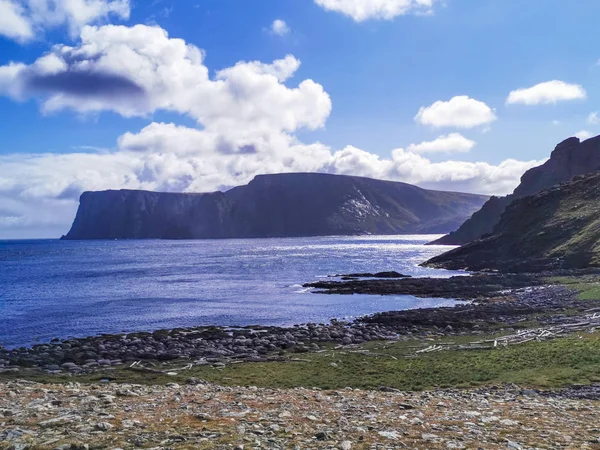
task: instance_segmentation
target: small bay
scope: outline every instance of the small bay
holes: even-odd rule
[[[206,325],[241,326],[254,324],[286,326],[309,322],[328,322],[331,318],[346,319],[382,311],[453,305],[454,300],[417,298],[410,296],[346,296],[313,294],[300,285],[333,274],[393,270],[413,276],[445,277],[461,273],[422,268],[418,264],[450,248],[423,245],[437,237],[430,235],[378,236],[172,241],[145,240],[131,241],[66,241],[52,240],[0,241],[0,344],[9,347],[28,345],[56,338],[81,337],[90,335]]]

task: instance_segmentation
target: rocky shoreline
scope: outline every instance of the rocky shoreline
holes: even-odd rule
[[[241,450],[253,448],[286,449],[445,449],[597,449],[600,444],[600,412],[596,398],[570,396],[568,390],[540,391],[507,385],[469,390],[440,389],[428,392],[366,391],[357,389],[327,390],[301,388],[289,389],[268,389],[252,387],[225,387],[206,383],[157,386],[70,383],[60,385],[17,381],[0,384],[0,449],[24,450],[29,449],[72,450],[151,448],[156,449],[218,449]]]
[[[116,369],[144,361],[165,362],[184,362],[188,364],[220,367],[235,362],[262,362],[283,360],[285,355],[317,351],[329,345],[347,346],[371,341],[404,340],[445,336],[477,335],[505,329],[511,330],[533,320],[542,325],[550,325],[572,319],[573,311],[582,311],[596,305],[592,301],[579,301],[573,291],[559,285],[543,285],[539,279],[525,276],[486,275],[445,279],[428,279],[410,278],[358,281],[313,283],[311,287],[333,286],[338,291],[347,287],[386,290],[391,286],[402,286],[403,293],[421,294],[433,297],[446,297],[452,291],[456,297],[473,301],[451,307],[385,312],[347,322],[333,320],[328,324],[305,324],[288,328],[256,326],[244,327],[200,327],[111,335],[104,335],[39,344],[28,348],[0,349],[0,373],[18,373],[23,369],[39,371],[50,374],[85,374]]]

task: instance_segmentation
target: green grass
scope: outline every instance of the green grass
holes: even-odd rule
[[[456,350],[425,354],[417,358],[406,358],[409,347],[416,342],[403,342],[385,346],[381,343],[368,345],[363,347],[386,356],[367,356],[343,350],[331,350],[321,353],[302,354],[298,357],[307,361],[233,364],[221,370],[210,367],[198,367],[175,376],[138,372],[125,368],[108,374],[96,374],[92,376],[60,377],[39,374],[19,375],[19,377],[40,381],[69,381],[92,382],[108,377],[115,382],[150,384],[163,384],[169,382],[185,383],[186,378],[193,376],[224,385],[236,385],[280,388],[303,387],[317,387],[325,389],[340,389],[347,387],[375,389],[383,385],[404,390],[419,390],[436,388],[467,387],[489,384],[510,383],[534,387],[557,387],[577,383],[583,384],[600,380],[600,333],[587,333],[549,341],[535,342],[488,350]],[[1,375],[0,379],[9,379],[12,375]],[[428,342],[419,342],[420,346],[432,344]]]
[[[584,300],[600,300],[600,276],[596,275],[585,275],[581,276],[559,277],[553,277],[548,279],[549,283],[562,284],[579,293],[579,299]]]

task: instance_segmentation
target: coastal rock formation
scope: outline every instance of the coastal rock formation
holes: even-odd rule
[[[600,170],[600,135],[582,142],[577,137],[572,137],[558,144],[552,153],[550,159],[540,166],[531,169],[522,176],[520,184],[511,195],[503,197],[493,197],[476,213],[455,231],[431,243],[433,244],[448,245],[463,245],[474,241],[492,232],[495,226],[499,222],[503,212],[514,200],[538,193],[557,184],[568,181],[576,176]]]
[[[150,192],[127,190],[82,193],[78,211],[71,229],[63,239],[142,239],[146,238],[167,239],[234,238],[375,234],[425,233],[444,233],[456,228],[486,201],[487,197],[479,195],[427,190],[403,183],[377,180],[367,178],[316,173],[259,175],[247,185],[234,188],[229,191],[199,194]]]
[[[534,272],[546,270],[600,267],[600,171],[593,174],[577,177],[572,181],[515,201],[507,207],[491,235],[431,259],[425,265],[438,268],[476,270],[498,270],[506,272]]]

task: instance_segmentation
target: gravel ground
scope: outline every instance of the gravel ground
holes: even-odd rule
[[[600,412],[597,388],[585,388],[591,395],[570,395],[571,390],[544,392],[520,389],[514,386],[473,390],[441,390],[417,393],[406,393],[383,388],[379,391],[352,390],[330,391],[302,388],[286,390],[222,387],[191,379],[188,385],[171,384],[163,387],[106,384],[82,385],[75,383],[64,385],[18,381],[0,384],[0,449],[83,449],[87,448],[224,449],[391,449],[398,448],[421,449],[600,449]]]

